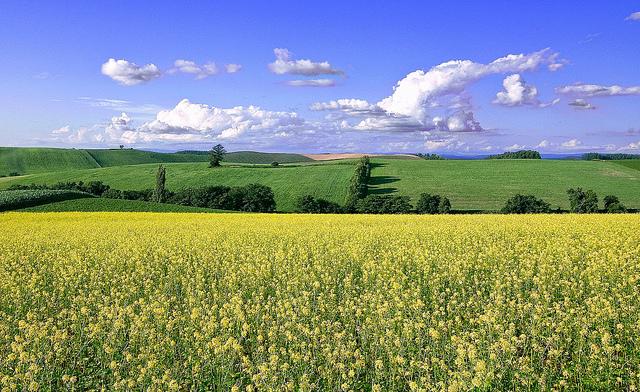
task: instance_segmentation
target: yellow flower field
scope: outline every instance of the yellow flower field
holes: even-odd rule
[[[400,216],[96,213],[29,214],[10,213],[0,215],[0,390],[221,390],[244,391],[285,390],[378,391],[499,389],[504,390],[635,390],[640,382],[640,215],[454,216]]]

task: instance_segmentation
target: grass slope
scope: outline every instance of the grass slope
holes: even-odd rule
[[[90,154],[83,150],[69,149],[43,148],[26,148],[0,147],[0,175],[7,175],[12,172],[17,172],[20,174],[25,174],[66,170],[73,169],[80,169],[97,168],[99,165]]]
[[[99,212],[103,211],[108,212],[116,211],[129,212],[170,212],[205,213],[230,212],[227,211],[160,203],[132,200],[120,200],[100,198],[89,198],[85,199],[81,199],[61,201],[38,206],[21,209],[20,211],[39,212]]]
[[[111,167],[115,166],[157,163],[188,162],[204,162],[208,161],[208,156],[204,155],[190,154],[160,153],[156,152],[131,149],[87,149],[86,152],[92,156],[101,167]]]
[[[610,161],[620,165],[637,170],[640,170],[640,159],[638,160],[626,160]]]
[[[536,160],[448,160],[440,161],[388,160],[374,158],[371,181],[373,193],[384,194],[397,194],[411,196],[414,205],[422,192],[441,194],[450,198],[454,209],[473,209],[496,210],[502,207],[507,199],[516,193],[531,194],[541,197],[556,207],[568,208],[566,190],[571,187],[581,187],[596,191],[602,204],[602,198],[608,194],[617,195],[624,204],[631,208],[640,208],[640,172],[612,162],[598,161]]]
[[[344,202],[349,181],[354,169],[353,164],[330,164],[270,167],[225,167],[214,169],[207,168],[207,163],[167,163],[167,188],[174,190],[187,187],[197,187],[207,185],[222,185],[235,186],[258,183],[270,186],[274,192],[278,211],[294,211],[297,197],[308,194],[340,203]],[[43,173],[13,178],[0,178],[0,190],[14,184],[50,184],[62,181],[85,181],[100,180],[117,189],[141,189],[154,188],[157,164],[121,166],[86,170],[75,170],[51,173]]]
[[[236,152],[230,152],[225,155],[225,162],[236,163],[261,164],[269,164],[273,162],[284,163],[290,163],[311,162],[314,160],[301,154],[285,153],[270,153],[250,151],[238,151]],[[187,155],[196,155],[208,157],[208,151],[182,151],[175,154],[178,155],[184,154]]]

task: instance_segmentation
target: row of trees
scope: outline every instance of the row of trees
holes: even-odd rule
[[[541,159],[541,155],[538,151],[532,150],[519,150],[521,151],[506,152],[499,154],[489,156],[488,159]]]
[[[409,196],[385,195],[369,195],[356,201],[353,205],[343,207],[336,203],[308,195],[302,197],[298,200],[297,207],[298,212],[307,213],[355,213],[378,214],[404,214],[414,212],[421,214],[446,214],[451,212],[451,204],[448,198],[438,195],[433,195],[426,193],[422,193],[415,208],[411,205]]]
[[[437,154],[433,153],[417,153],[415,155],[423,159],[428,160],[443,160],[445,159],[441,156]]]
[[[586,153],[582,155],[582,160],[623,160],[636,159],[640,159],[640,154],[615,153],[599,153],[594,152],[590,153]]]
[[[358,201],[366,197],[368,193],[368,182],[370,178],[371,168],[370,160],[368,156],[363,156],[356,164],[355,171],[351,178],[347,194],[346,205],[346,209],[354,209]]]
[[[552,212],[550,204],[532,195],[525,195],[517,194],[509,199],[500,212],[513,214],[532,213],[547,213]],[[601,211],[598,205],[598,195],[592,190],[584,190],[580,187],[576,188],[571,188],[567,190],[571,213],[596,213]],[[603,212],[612,213],[623,213],[627,211],[626,207],[621,203],[617,196],[611,195],[604,196],[604,208]]]

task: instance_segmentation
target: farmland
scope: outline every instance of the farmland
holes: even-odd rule
[[[638,215],[436,216],[372,216],[215,214],[87,213],[36,214],[9,213],[0,215],[0,383],[2,389],[213,390],[464,390],[559,390],[568,387],[585,390],[635,390],[639,381],[637,370],[640,365],[640,247]]]

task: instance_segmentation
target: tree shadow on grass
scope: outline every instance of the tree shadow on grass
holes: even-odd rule
[[[399,181],[399,177],[391,176],[373,176],[369,178],[368,184],[370,187],[368,193],[371,194],[389,194],[397,192],[397,188],[393,187],[386,186],[386,185]]]

